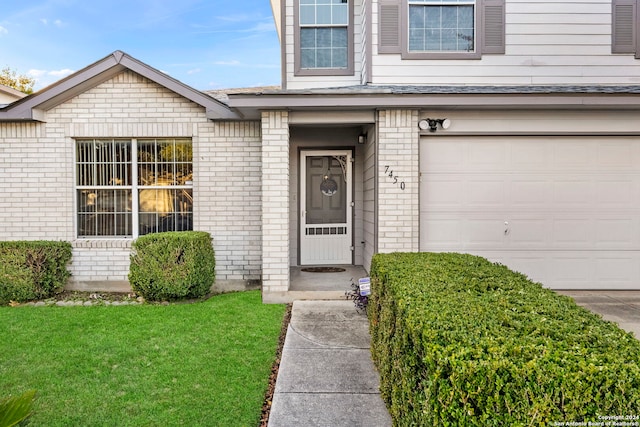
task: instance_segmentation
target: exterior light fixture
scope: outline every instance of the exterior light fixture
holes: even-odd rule
[[[363,133],[363,134],[358,135],[358,140],[357,138],[358,144],[365,144],[367,141],[367,135]]]
[[[449,128],[451,124],[451,120],[447,118],[443,119],[434,119],[428,118],[419,121],[418,125],[421,130],[428,130],[431,132],[436,132],[439,124],[442,129],[445,130]]]

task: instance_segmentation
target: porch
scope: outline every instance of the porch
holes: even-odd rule
[[[288,291],[284,292],[271,292],[267,295],[263,295],[265,302],[274,303],[288,303],[298,300],[338,300],[345,299],[345,291],[351,291],[351,280],[356,281],[360,278],[369,276],[363,266],[355,265],[342,265],[338,267],[345,270],[338,272],[315,272],[303,271],[310,266],[292,266],[290,269],[290,286]]]

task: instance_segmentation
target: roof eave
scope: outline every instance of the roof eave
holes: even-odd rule
[[[125,70],[129,69],[158,84],[188,99],[205,108],[207,119],[224,119],[235,120],[242,119],[241,115],[214,98],[190,87],[120,51],[116,51],[110,55],[36,93],[14,103],[0,110],[0,121],[22,121],[26,120],[43,121],[45,115],[38,112],[48,110],[106,81]]]
[[[561,93],[547,94],[395,94],[388,93],[364,94],[281,94],[230,94],[228,105],[248,116],[255,116],[256,111],[279,109],[293,110],[370,109],[395,108],[413,108],[417,109],[434,108],[461,109],[498,109],[502,108],[519,109],[640,109],[640,94],[565,94]]]

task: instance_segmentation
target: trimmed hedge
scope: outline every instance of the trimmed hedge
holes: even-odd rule
[[[529,281],[525,276],[482,258],[464,254],[397,253],[375,255],[371,265],[372,291],[368,309],[372,339],[372,354],[381,376],[381,392],[396,426],[517,426],[575,422],[604,421],[599,416],[640,415],[640,342],[613,324],[578,306],[570,299]]]
[[[70,274],[67,268],[67,264],[72,258],[72,246],[69,242],[49,241],[0,241],[0,306],[13,301],[22,302],[37,299],[49,298],[62,291]]]
[[[195,231],[184,231],[182,232],[173,232],[155,233],[142,236],[133,242],[129,278],[132,289],[149,301],[175,300],[189,298],[200,298],[208,294],[215,279],[215,256],[210,233]]]

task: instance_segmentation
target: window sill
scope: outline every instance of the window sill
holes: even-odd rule
[[[355,71],[351,68],[341,69],[321,68],[316,69],[299,69],[295,70],[294,75],[297,76],[353,76]]]
[[[472,60],[481,59],[483,55],[479,52],[403,52],[401,56],[402,59],[413,60],[466,60],[464,59]]]
[[[130,249],[132,245],[134,239],[131,237],[106,237],[102,238],[98,237],[91,237],[83,238],[81,237],[71,242],[74,249],[75,248],[81,249],[88,248],[117,248]]]

